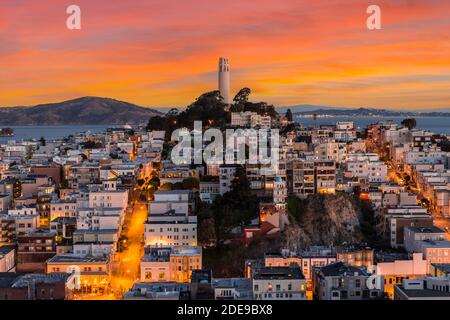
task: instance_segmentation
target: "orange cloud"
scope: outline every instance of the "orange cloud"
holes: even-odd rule
[[[190,1],[172,0],[161,1],[151,0],[121,1],[77,0],[82,10],[82,31],[70,31],[65,28],[65,10],[69,2],[57,0],[34,0],[24,1],[4,0],[1,5],[0,34],[0,105],[27,105],[55,101],[85,95],[106,96],[125,100],[146,106],[183,107],[203,92],[217,88],[216,65],[219,56],[230,56],[232,65],[232,87],[236,92],[240,87],[247,86],[253,88],[253,100],[264,100],[279,105],[310,103],[343,106],[369,106],[399,108],[439,108],[450,107],[449,87],[450,83],[450,3],[446,1],[413,0],[407,1],[389,0],[376,1],[382,9],[383,30],[369,31],[366,27],[366,8],[370,3],[359,0],[326,1],[282,0],[227,1],[195,0]]]

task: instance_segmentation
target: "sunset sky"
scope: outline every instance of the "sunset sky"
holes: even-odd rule
[[[265,101],[280,106],[303,104],[330,105],[344,107],[378,107],[398,109],[433,109],[450,108],[450,0],[314,0],[132,0],[0,0],[0,106],[34,105],[40,103],[55,102],[88,95],[114,98],[150,107],[184,107],[202,93],[217,88],[217,63],[220,56],[230,57],[233,92],[247,85],[253,90],[252,100]],[[370,31],[366,28],[367,6],[375,3],[382,8],[382,30]],[[80,5],[82,12],[82,30],[67,30],[66,25],[66,7],[72,4]]]

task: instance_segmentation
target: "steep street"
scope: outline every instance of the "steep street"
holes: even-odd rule
[[[136,202],[131,212],[126,214],[122,234],[122,252],[117,252],[113,266],[111,280],[111,287],[116,296],[121,296],[132,287],[134,283],[139,277],[139,265],[143,252],[144,223],[147,219],[147,204]]]

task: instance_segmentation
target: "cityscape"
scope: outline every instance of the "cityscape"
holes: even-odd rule
[[[246,72],[234,72],[232,54],[214,57],[206,90],[198,91],[187,107],[147,108],[112,98],[101,98],[89,95],[61,102],[53,95],[48,103],[27,94],[21,102],[36,104],[32,107],[0,107],[0,300],[96,300],[182,301],[184,306],[177,314],[210,316],[216,310],[188,307],[197,301],[243,302],[242,314],[273,314],[272,303],[322,300],[349,301],[450,300],[450,108],[448,94],[440,91],[433,104],[419,112],[414,101],[411,108],[346,108],[274,104],[257,100],[264,95],[261,90],[241,85]],[[17,93],[0,91],[2,103],[9,102]]]
[[[10,128],[8,142],[1,145],[0,218],[0,297],[4,299],[173,300],[289,300],[450,299],[450,240],[449,137],[418,129],[414,118],[406,118],[398,124],[392,121],[375,122],[362,130],[356,130],[352,121],[307,127],[294,122],[291,110],[281,115],[270,104],[249,102],[250,89],[244,87],[232,100],[230,89],[230,60],[220,57],[218,65],[218,90],[203,94],[184,111],[172,110],[166,114],[152,117],[146,126],[114,126],[98,133],[85,132],[51,140],[39,139],[15,141]],[[203,120],[203,126],[222,129],[221,134],[230,129],[257,129],[278,136],[277,159],[268,163],[249,162],[236,163],[240,134],[233,136],[232,151],[225,160],[215,162],[205,158],[198,165],[191,162],[175,164],[172,160],[176,143],[170,133],[180,126],[193,127],[194,120]],[[244,135],[243,146],[257,145],[249,136]],[[194,152],[188,152],[188,160],[194,157]],[[269,143],[269,153],[275,150]]]

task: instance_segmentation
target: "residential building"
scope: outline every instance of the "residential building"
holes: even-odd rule
[[[307,288],[306,285],[306,280],[299,266],[294,264],[287,267],[284,266],[280,267],[264,267],[253,271],[253,296],[255,300],[307,300],[306,293]]]

